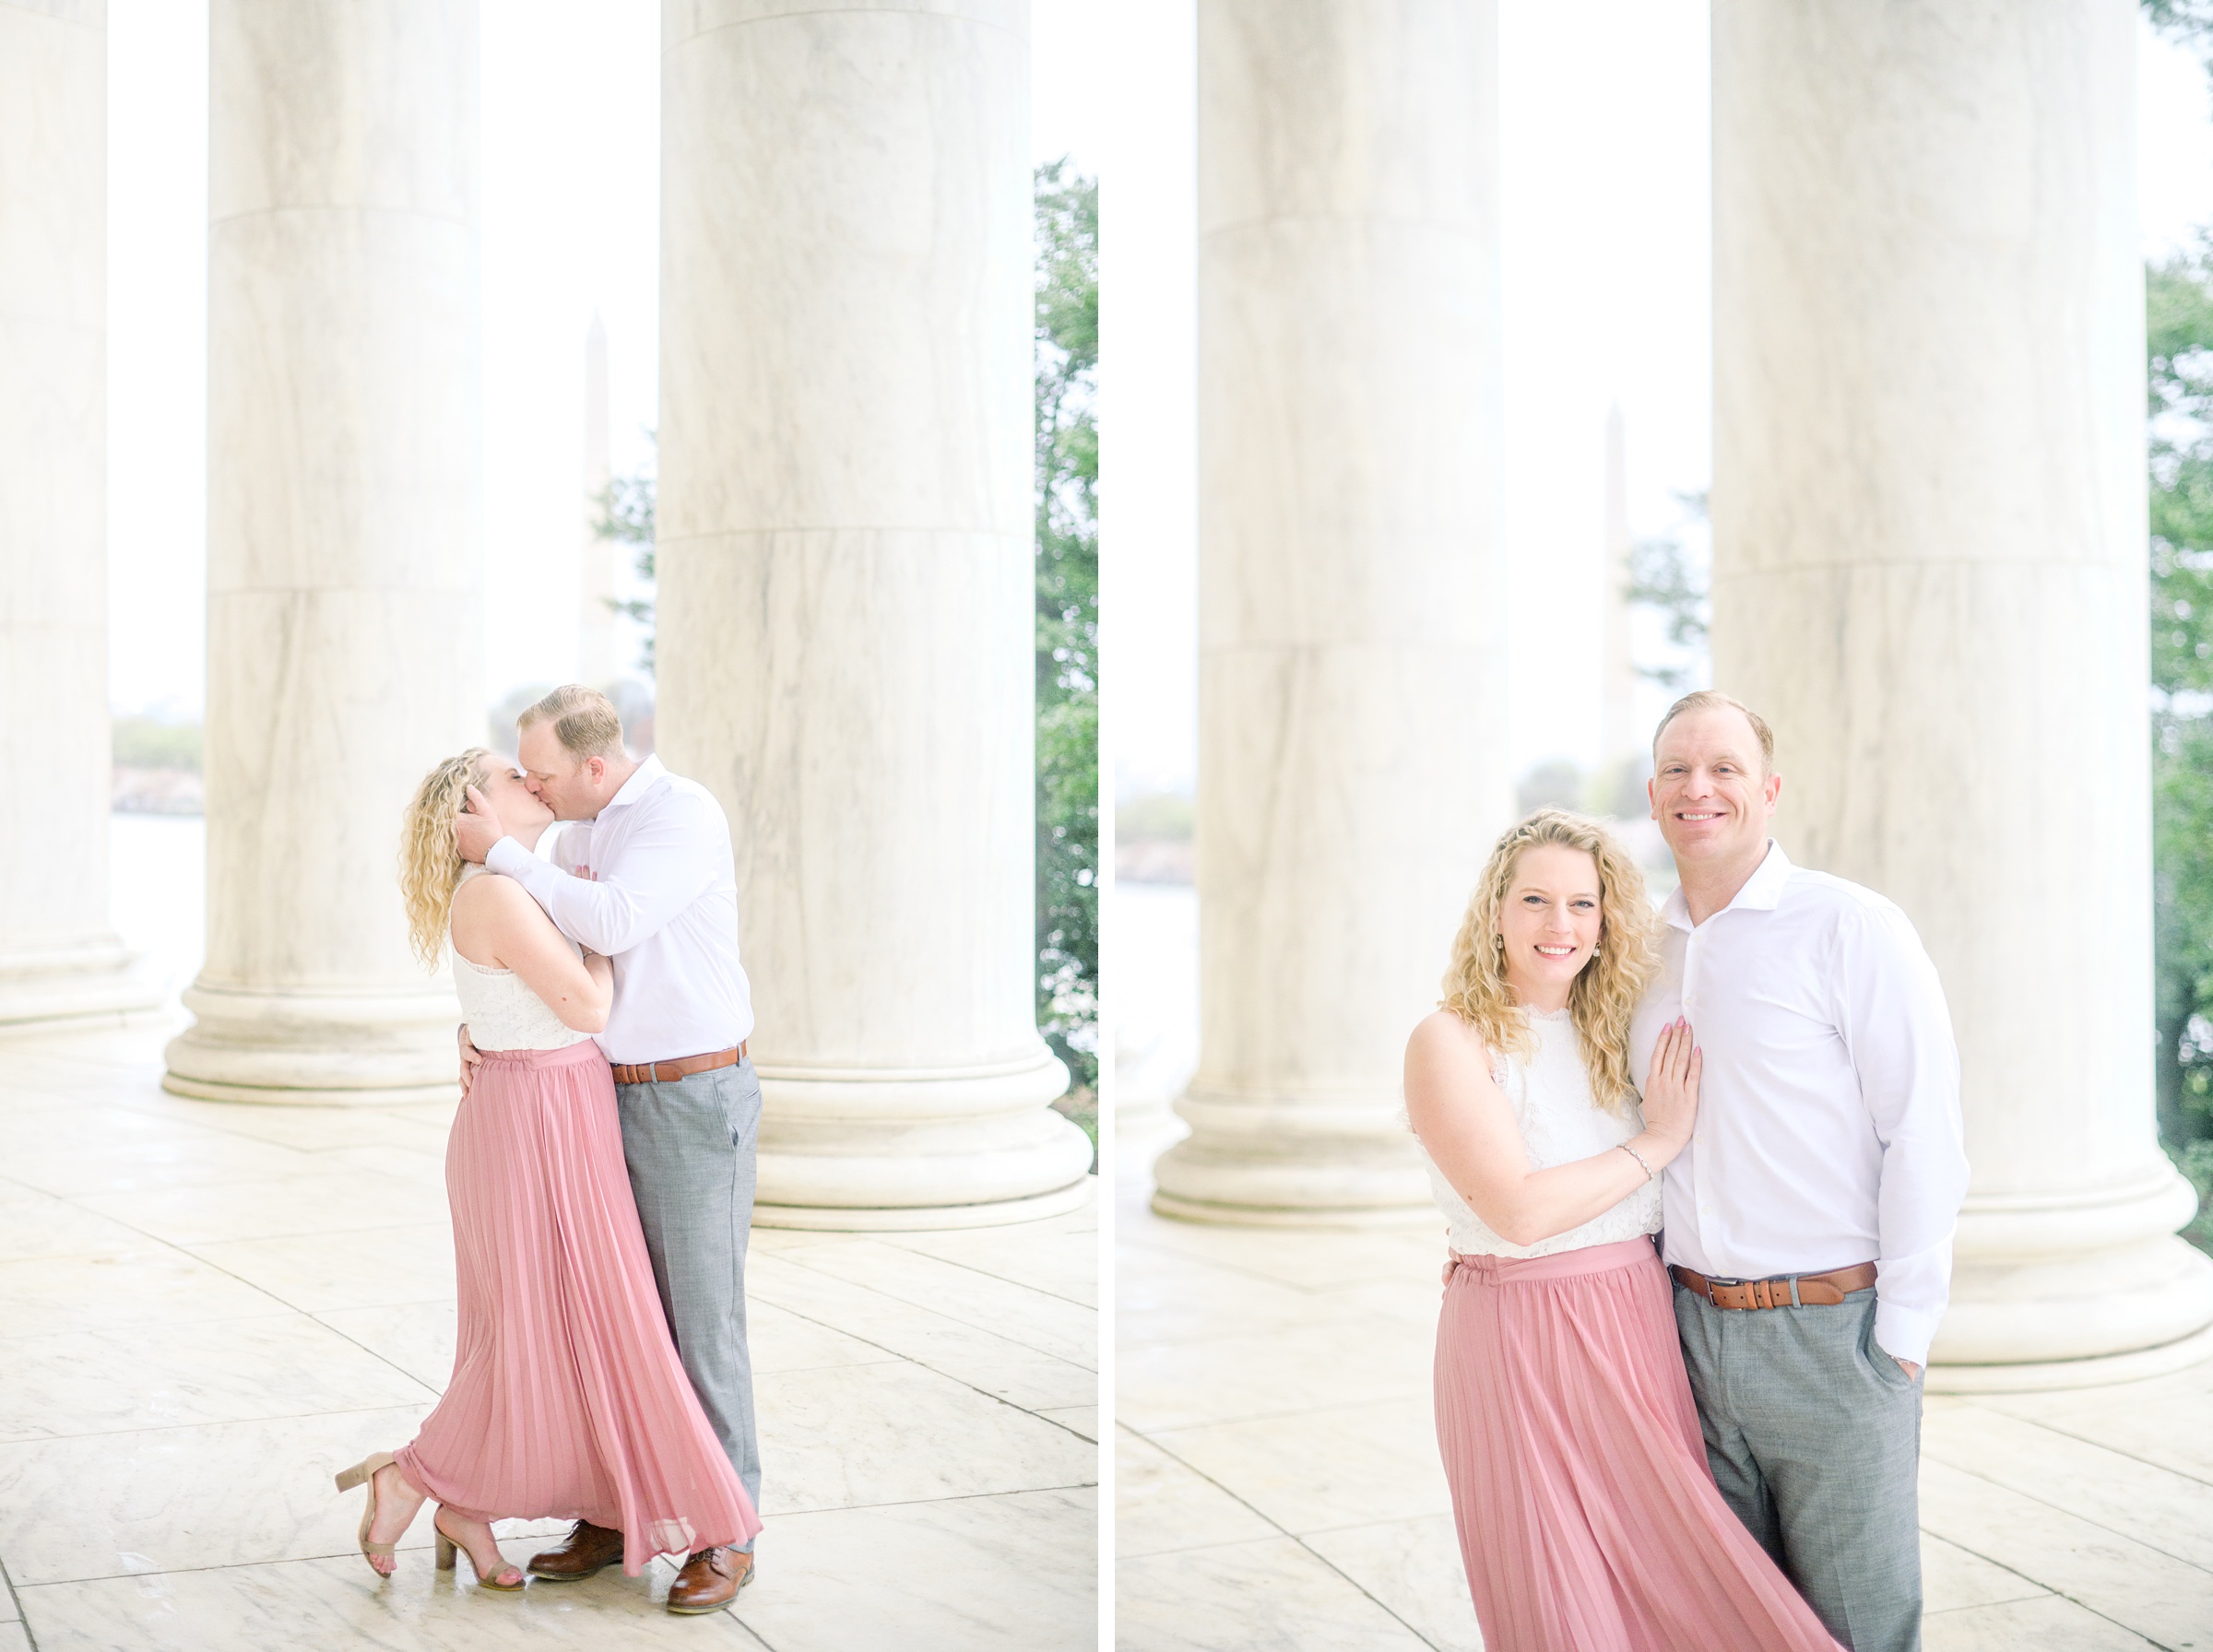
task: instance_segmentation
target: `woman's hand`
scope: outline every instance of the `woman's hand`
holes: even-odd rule
[[[1696,1121],[1702,1056],[1695,1042],[1693,1029],[1679,1017],[1662,1031],[1653,1051],[1641,1097],[1647,1137],[1671,1161],[1690,1139]]]
[[[478,1068],[481,1065],[483,1057],[473,1044],[468,1027],[465,1022],[457,1027],[457,1041],[459,1058],[459,1083],[462,1095],[466,1097],[471,1088]]]

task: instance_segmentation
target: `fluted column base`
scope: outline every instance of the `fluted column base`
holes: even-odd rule
[[[145,967],[141,958],[113,935],[102,933],[38,949],[0,950],[0,1035],[32,1033],[106,1022],[121,1022],[155,1009],[163,998],[162,985]]]
[[[1048,1108],[1069,1085],[1067,1068],[1040,1044],[1035,1054],[1009,1063],[958,1069],[841,1069],[769,1063],[758,1066],[763,1093],[754,1223],[759,1226],[834,1230],[926,1230],[1005,1224],[1076,1209],[1090,1197],[1092,1146],[1082,1130]]]
[[[1175,1106],[1193,1132],[1155,1162],[1153,1209],[1163,1216],[1233,1225],[1278,1226],[1400,1226],[1438,1218],[1410,1132],[1365,1093],[1359,1100],[1258,1098],[1193,1091]]]
[[[210,1100],[316,1105],[393,1105],[450,1101],[458,1097],[456,1031],[462,1015],[449,988],[397,992],[261,990],[200,983],[183,993],[183,1006],[198,1019],[167,1046],[163,1088],[177,1094]]]
[[[2002,1365],[1930,1365],[1923,1384],[1928,1393],[1959,1395],[2042,1392],[2106,1386],[2145,1380],[2185,1369],[2213,1358],[2213,1326],[2161,1346],[2088,1359]]]
[[[1933,1346],[1928,1386],[1939,1392],[1998,1392],[2097,1385],[2156,1375],[2213,1355],[2213,1260],[2174,1235],[2196,1209],[2194,1190],[2160,1158],[2124,1184],[2076,1193],[2023,1197],[1970,1196],[1959,1221],[1950,1306]]]

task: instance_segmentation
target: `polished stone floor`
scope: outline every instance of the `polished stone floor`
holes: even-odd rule
[[[1176,1133],[1161,1112],[1118,1118],[1118,1642],[1127,1652],[1475,1652],[1481,1643],[1461,1570],[1432,1427],[1429,1373],[1443,1243],[1440,1227],[1389,1232],[1228,1229],[1163,1220],[1147,1210],[1148,1165]],[[2153,1381],[2044,1395],[1930,1398],[1925,1416],[1922,1503],[1928,1652],[2114,1652],[2126,1648],[2213,1648],[2213,1363]]]
[[[295,1109],[183,1101],[158,1089],[162,1028],[0,1043],[0,1649],[252,1652],[255,1649],[720,1646],[792,1652],[1049,1652],[1095,1642],[1096,1227],[1094,1211],[1014,1227],[905,1235],[756,1231],[748,1280],[765,1469],[760,1578],[731,1613],[684,1621],[659,1611],[669,1567],[501,1596],[432,1569],[429,1517],[418,1519],[393,1584],[377,1581],[353,1547],[360,1498],[332,1493],[335,1469],[408,1437],[451,1367],[452,1266],[442,1175],[448,1108]],[[552,1525],[503,1529],[508,1557],[524,1561]]]

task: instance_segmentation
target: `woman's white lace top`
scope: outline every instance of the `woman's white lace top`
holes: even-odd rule
[[[1635,1109],[1625,1118],[1600,1109],[1592,1097],[1577,1032],[1566,1009],[1549,1015],[1531,1012],[1528,1018],[1538,1045],[1533,1059],[1502,1056],[1497,1076],[1519,1125],[1533,1169],[1547,1168],[1605,1151],[1636,1137],[1644,1127]],[[1510,1244],[1494,1233],[1462,1198],[1424,1149],[1423,1156],[1438,1205],[1450,1222],[1450,1247],[1459,1253],[1532,1257],[1625,1240],[1657,1232],[1662,1224],[1661,1184],[1656,1177],[1585,1224],[1526,1246]]]
[[[473,1044],[479,1050],[531,1050],[564,1048],[591,1037],[563,1025],[552,1009],[511,971],[475,964],[456,951],[453,956],[456,990]],[[465,867],[462,880],[483,873],[483,867],[472,865]]]

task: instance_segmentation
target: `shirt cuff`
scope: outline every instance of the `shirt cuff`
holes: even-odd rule
[[[519,877],[520,863],[535,859],[518,842],[510,836],[503,836],[487,854],[484,863],[488,870],[514,878]]]
[[[1874,1333],[1877,1345],[1894,1360],[1926,1365],[1932,1341],[1944,1310],[1921,1308],[1883,1301],[1878,1292]]]

